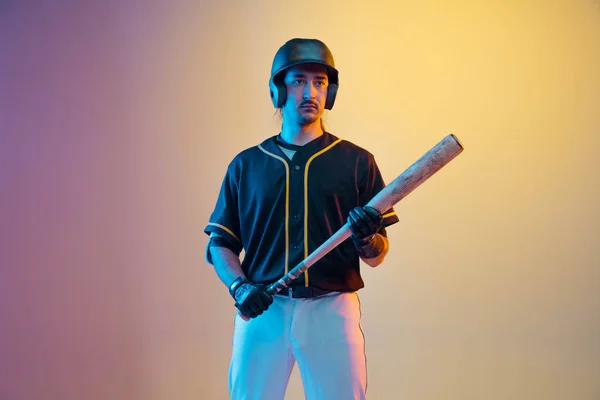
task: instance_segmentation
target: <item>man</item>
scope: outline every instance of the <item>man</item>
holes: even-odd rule
[[[233,347],[229,375],[229,391],[232,399],[283,400],[291,371],[297,361],[307,399],[365,399],[367,387],[365,345],[360,323],[360,305],[357,291],[364,287],[359,268],[360,260],[375,268],[384,260],[389,247],[385,227],[398,222],[398,217],[392,208],[382,214],[364,205],[385,186],[381,173],[371,153],[324,130],[321,117],[325,109],[333,108],[340,79],[331,52],[323,42],[313,39],[296,38],[285,43],[277,52],[273,61],[270,82],[271,98],[275,107],[281,110],[283,118],[281,133],[237,154],[228,166],[215,207],[205,231],[210,236],[206,256],[220,279],[228,288],[240,312],[234,319]],[[266,292],[264,287],[278,280],[342,227],[347,221],[353,235],[317,262],[287,288],[274,296]],[[240,254],[243,249],[246,253],[240,263]]]

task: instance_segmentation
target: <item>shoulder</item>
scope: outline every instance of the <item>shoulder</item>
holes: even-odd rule
[[[255,161],[259,158],[264,156],[264,151],[260,148],[264,148],[266,143],[267,143],[273,139],[273,137],[269,137],[262,142],[258,144],[245,148],[241,150],[233,157],[228,166],[228,170],[233,171],[231,172],[238,170],[244,166]]]
[[[260,149],[259,145],[254,145],[254,146],[246,148],[238,152],[232,159],[231,163],[243,163],[254,159],[262,153]]]
[[[362,158],[366,160],[374,160],[374,154],[367,149],[351,141],[342,138],[337,146],[340,150],[345,152],[356,157]],[[331,136],[337,140],[338,140],[338,137],[330,133]]]

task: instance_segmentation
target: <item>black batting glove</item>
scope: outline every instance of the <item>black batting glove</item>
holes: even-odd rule
[[[239,276],[230,286],[229,291],[236,302],[235,306],[237,307],[240,312],[250,318],[255,318],[268,309],[273,302],[273,297],[268,293],[263,285],[255,284]]]
[[[382,226],[383,217],[377,210],[369,206],[365,206],[363,207],[356,207],[350,211],[347,221],[352,234],[352,239],[357,247],[361,247],[370,243]]]

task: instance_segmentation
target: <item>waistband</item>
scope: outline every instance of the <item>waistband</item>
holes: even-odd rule
[[[321,289],[314,287],[310,287],[297,286],[293,287],[288,287],[283,289],[276,294],[292,298],[311,298],[323,296],[332,293],[339,293],[335,291]]]

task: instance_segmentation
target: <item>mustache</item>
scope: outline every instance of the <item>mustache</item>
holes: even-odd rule
[[[307,101],[302,103],[301,103],[299,107],[302,107],[311,106],[318,109],[318,104],[315,102],[311,101]]]

